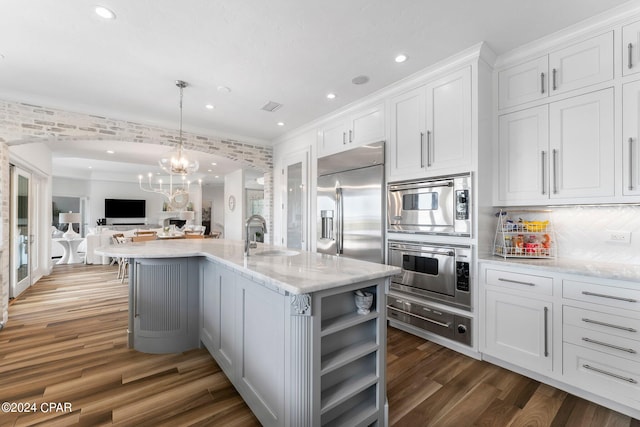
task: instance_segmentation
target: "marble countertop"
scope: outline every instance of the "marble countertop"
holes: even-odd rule
[[[388,276],[400,273],[400,268],[396,267],[323,254],[296,250],[297,254],[290,256],[279,255],[275,256],[255,255],[262,251],[278,250],[282,251],[290,249],[258,243],[258,248],[250,250],[250,257],[244,257],[244,241],[213,239],[185,239],[168,241],[156,240],[107,246],[96,249],[98,255],[117,257],[140,258],[174,258],[200,256],[208,257],[268,286],[294,294],[304,294]]]
[[[488,262],[498,264],[503,264],[518,266],[568,274],[575,274],[606,279],[621,280],[640,282],[640,265],[634,264],[627,264],[596,261],[570,259],[566,258],[544,259],[506,258],[490,255],[479,257],[479,262]]]

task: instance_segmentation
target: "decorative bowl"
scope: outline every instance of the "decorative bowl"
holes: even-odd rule
[[[357,310],[357,314],[367,314],[370,312],[370,308],[373,302],[373,294],[369,292],[360,291],[356,291],[354,295],[355,303]]]

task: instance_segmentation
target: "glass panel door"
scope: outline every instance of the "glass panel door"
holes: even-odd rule
[[[307,183],[307,151],[295,154],[288,157],[286,162],[284,179],[285,189],[283,197],[283,219],[286,226],[286,230],[284,234],[285,240],[285,245],[290,248],[307,250],[307,227],[308,221],[307,214],[308,210]]]
[[[16,167],[12,167],[11,172],[11,208],[10,231],[11,243],[10,247],[11,271],[11,278],[10,297],[16,297],[31,285],[31,252],[30,248],[31,244],[30,209],[31,205],[30,202],[31,178],[30,174]]]

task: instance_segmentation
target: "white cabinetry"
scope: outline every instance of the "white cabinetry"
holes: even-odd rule
[[[377,104],[377,105],[357,111],[344,117],[341,117],[322,126],[318,131],[318,155],[323,156],[342,151],[357,146],[372,142],[380,141],[385,139],[385,127],[384,104]]]
[[[571,384],[597,393],[608,398],[636,408],[640,407],[640,293],[635,284],[626,284],[630,287],[609,286],[592,280],[587,281],[564,279],[563,284],[563,373],[564,380]]]
[[[622,28],[622,51],[623,63],[622,74],[625,76],[640,72],[640,21],[627,25]]]
[[[623,130],[622,134],[623,140],[622,168],[623,172],[623,195],[640,195],[640,92],[640,81],[623,84]]]
[[[485,315],[485,336],[482,351],[489,355],[539,373],[547,374],[553,371],[553,305],[551,300],[553,280],[549,277],[529,275],[496,269],[484,269]]]
[[[390,163],[389,176],[398,179],[465,171],[470,169],[472,144],[471,123],[472,112],[471,103],[471,68],[466,67],[443,78],[391,99],[391,138],[389,151]]]
[[[614,75],[613,58],[613,31],[603,34],[552,52],[546,55],[524,63],[516,65],[499,72],[498,77],[498,88],[499,108],[504,109],[532,101],[592,85],[613,79]]]
[[[552,199],[564,199],[613,197],[615,193],[614,147],[614,114],[613,89],[604,89],[545,105],[499,116],[498,185],[498,204],[511,203],[521,204],[525,202],[535,204],[545,203]]]

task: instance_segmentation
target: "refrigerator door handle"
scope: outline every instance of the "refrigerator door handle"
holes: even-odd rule
[[[336,190],[336,250],[337,254],[343,254],[343,207],[342,192],[342,188],[338,187]]]

